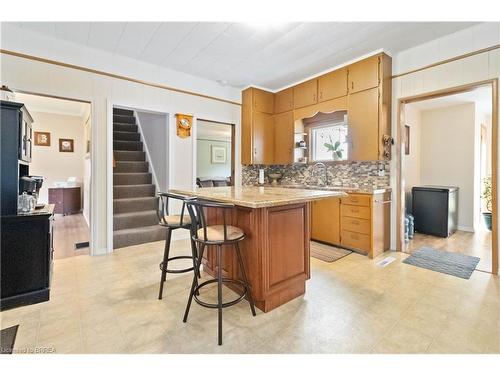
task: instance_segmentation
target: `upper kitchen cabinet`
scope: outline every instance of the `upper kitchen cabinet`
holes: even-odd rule
[[[292,164],[294,161],[294,138],[295,128],[293,111],[283,112],[274,116],[274,164]]]
[[[353,64],[348,67],[348,87],[349,93],[353,93],[365,90],[379,86],[380,80],[380,67],[381,55],[377,55],[360,61]]]
[[[313,79],[300,84],[293,87],[294,109],[300,108],[315,104],[318,102],[318,79]]]
[[[378,87],[374,88],[349,95],[348,106],[348,127],[349,141],[348,145],[349,149],[349,160],[356,161],[370,161],[379,159],[379,133],[378,124],[379,122]]]
[[[342,68],[331,72],[319,77],[318,82],[318,101],[321,102],[326,101],[347,95],[348,90],[347,89],[348,79],[347,70],[346,68]]]
[[[281,113],[293,110],[294,106],[293,97],[293,88],[290,88],[286,89],[276,93],[274,99],[274,113]]]
[[[390,160],[391,156],[391,89],[392,59],[387,55],[381,54],[358,62],[348,67],[348,72],[350,85],[347,99],[348,105],[349,160],[356,161]],[[375,65],[377,69],[377,73],[372,72]],[[361,67],[365,69],[363,74]],[[354,91],[350,88],[354,86]]]
[[[274,93],[268,92],[258,89],[253,88],[253,110],[264,113],[270,114],[274,114]]]
[[[273,94],[254,88],[248,88],[242,92],[242,101],[241,142],[241,163],[246,165],[253,164],[269,164],[273,163],[274,155],[274,130],[273,115],[274,99]]]

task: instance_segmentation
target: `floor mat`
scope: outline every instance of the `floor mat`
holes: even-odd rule
[[[459,253],[438,250],[428,247],[423,247],[413,252],[408,258],[402,261],[404,263],[451,275],[465,279],[469,279],[480,260],[480,258],[466,255]]]
[[[322,244],[311,240],[310,245],[310,255],[315,258],[330,263],[340,259],[352,253],[352,251],[333,246]]]

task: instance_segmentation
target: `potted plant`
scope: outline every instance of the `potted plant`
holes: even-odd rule
[[[484,199],[486,208],[487,211],[482,213],[484,218],[487,229],[491,231],[492,229],[492,189],[491,176],[489,176],[483,179],[483,192],[481,196]]]
[[[329,140],[330,138],[330,143],[324,143],[324,145],[330,153],[331,152],[332,152],[333,160],[341,160],[343,155],[343,151],[340,146],[341,146],[341,143],[337,140],[334,144],[330,135]]]

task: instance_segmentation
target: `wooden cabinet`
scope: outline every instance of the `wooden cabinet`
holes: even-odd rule
[[[272,164],[274,156],[274,136],[273,111],[274,103],[272,93],[268,93],[258,89],[252,88],[247,88],[242,94],[241,152],[241,160],[242,164]],[[261,108],[264,111],[260,111],[255,108]]]
[[[379,70],[380,58],[380,54],[372,57],[362,60],[353,64],[348,67],[348,71],[349,83],[348,85],[349,93],[353,93],[365,90],[379,86],[380,80]]]
[[[49,196],[49,203],[55,205],[54,213],[64,215],[77,213],[81,211],[81,191],[80,187],[69,187],[65,188],[48,188]]]
[[[242,102],[241,146],[241,164],[288,164],[293,163],[288,146],[290,137],[293,137],[294,130],[287,113],[292,113],[293,121],[313,116],[318,112],[329,113],[338,110],[348,110],[349,161],[364,161],[387,160],[391,159],[391,90],[392,60],[388,55],[379,54],[281,91],[275,94],[254,88],[249,88],[243,91]],[[276,128],[273,132],[269,127]]]
[[[269,114],[274,114],[274,97],[273,93],[264,91],[259,89],[253,89],[253,110]]]
[[[379,135],[379,90],[376,86],[375,88],[348,95],[348,122],[349,144],[349,160],[354,161],[370,161],[379,159],[379,147],[382,143],[382,139]]]
[[[274,116],[274,164],[292,164],[294,161],[294,124],[293,111],[288,111]]]
[[[316,104],[318,101],[317,95],[318,91],[318,79],[314,79],[305,82],[293,87],[294,108],[300,108],[311,105]]]
[[[349,67],[348,121],[349,131],[349,160],[357,161],[389,160],[391,156],[391,85],[392,63],[391,58],[385,54],[381,54],[356,63]]]
[[[333,99],[347,95],[347,68],[342,68],[326,74],[318,78],[318,101],[321,102]]]
[[[276,93],[274,97],[274,113],[281,113],[293,110],[294,106],[293,97],[293,88],[290,88],[286,89]]]
[[[390,244],[390,203],[391,205],[390,193],[367,194],[350,194],[346,197],[341,199],[340,230],[341,246],[366,254],[372,258],[377,256],[387,250],[389,250]]]
[[[350,249],[367,255],[373,258],[390,248],[390,209],[391,199],[390,192],[372,194],[350,194],[346,197],[322,200],[313,202],[311,218],[311,239]]]
[[[318,241],[338,245],[340,244],[340,198],[333,198],[312,202],[312,217],[311,238]]]

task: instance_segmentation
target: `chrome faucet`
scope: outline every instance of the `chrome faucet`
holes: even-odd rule
[[[313,172],[315,172],[318,166],[322,166],[324,170],[324,179],[322,182],[324,183],[321,185],[325,186],[328,185],[328,178],[327,167],[324,163],[320,162],[318,162],[313,165]],[[317,181],[318,186],[320,186],[320,185]]]

